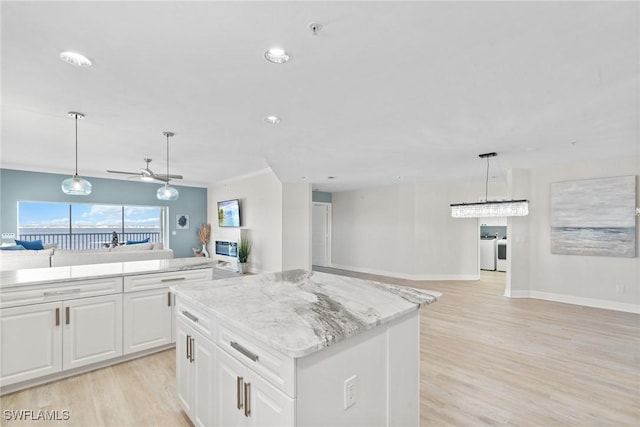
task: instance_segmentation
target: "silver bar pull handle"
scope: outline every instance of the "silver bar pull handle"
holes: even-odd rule
[[[168,298],[167,302],[169,307],[171,306],[171,292],[168,292]]]
[[[190,345],[190,335],[187,335],[186,338],[186,356],[187,360],[191,360],[191,356],[190,354],[191,350]]]
[[[65,309],[65,318],[66,316],[65,322],[68,326],[70,323],[70,307],[67,306]]]
[[[251,413],[250,402],[250,388],[251,384],[249,383],[245,383],[244,386],[244,402],[245,400],[244,409],[244,413],[245,417],[249,417]]]
[[[257,355],[244,347],[236,342],[231,341],[233,342],[230,342],[231,347],[235,349],[248,358],[255,362],[259,359],[258,355]]]
[[[191,338],[190,341],[191,348],[190,355],[191,356],[190,361],[192,364],[195,360],[194,347],[194,342],[195,342],[194,338]]]
[[[181,281],[186,280],[186,277],[179,277],[175,278],[171,278],[161,279],[161,283],[172,282]]]
[[[44,294],[42,294],[46,297],[49,296],[62,295],[74,293],[81,292],[81,288],[77,288],[75,289],[64,290],[56,291],[52,291],[44,292]]]
[[[55,309],[55,326],[59,326],[60,324],[60,309],[59,307]]]
[[[184,316],[197,323],[198,322],[198,318],[187,311],[185,310],[183,310],[182,313]]]
[[[243,408],[243,399],[242,395],[243,391],[242,392],[243,386],[243,377],[237,376],[237,409],[240,410]]]

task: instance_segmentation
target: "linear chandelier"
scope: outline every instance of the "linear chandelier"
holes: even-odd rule
[[[451,216],[455,218],[471,218],[494,217],[519,216],[524,216],[528,215],[528,200],[524,199],[516,200],[494,201],[488,201],[489,158],[498,156],[496,152],[481,154],[478,157],[487,159],[487,167],[485,187],[485,201],[474,203],[465,203],[451,204]]]

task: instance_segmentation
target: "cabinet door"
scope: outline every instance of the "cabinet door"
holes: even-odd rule
[[[128,354],[172,343],[172,298],[167,288],[161,289],[127,293],[123,295],[124,322],[123,353]]]
[[[248,422],[244,412],[244,393],[245,367],[219,347],[216,347],[216,380],[214,393],[216,403],[215,412],[216,426],[244,426]]]
[[[96,297],[65,301],[63,305],[64,311],[63,354],[63,369],[70,369],[105,360],[122,355],[122,294]]]
[[[190,341],[193,337],[193,333],[190,327],[182,320],[178,319],[176,323],[176,384],[178,399],[180,404],[189,417],[193,420],[192,413],[192,397],[193,393],[192,386],[192,380],[190,356],[190,351],[191,345]]]
[[[215,392],[216,402],[216,426],[294,426],[294,400],[275,388],[260,376],[242,364],[222,349],[216,346],[216,388]]]
[[[215,404],[214,395],[215,376],[215,357],[214,344],[195,331],[191,349],[193,354],[192,359],[193,389],[194,389],[193,400],[193,421],[196,426],[210,426],[214,425]]]
[[[250,413],[248,418],[249,426],[294,426],[294,400],[287,396],[256,374],[247,375],[247,389],[248,397],[246,398]]]
[[[61,302],[54,302],[4,309],[0,309],[0,332],[1,342],[0,385],[4,386],[26,380],[62,371],[62,349]]]

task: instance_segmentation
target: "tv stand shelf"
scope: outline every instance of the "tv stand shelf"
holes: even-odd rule
[[[237,272],[237,263],[234,261],[227,261],[218,259],[216,262],[215,267],[221,269],[230,271]]]

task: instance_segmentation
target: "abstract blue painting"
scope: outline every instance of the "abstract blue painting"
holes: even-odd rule
[[[635,217],[636,195],[636,176],[624,176],[607,178],[551,183],[551,253],[556,254],[623,257],[636,257],[636,221]]]

